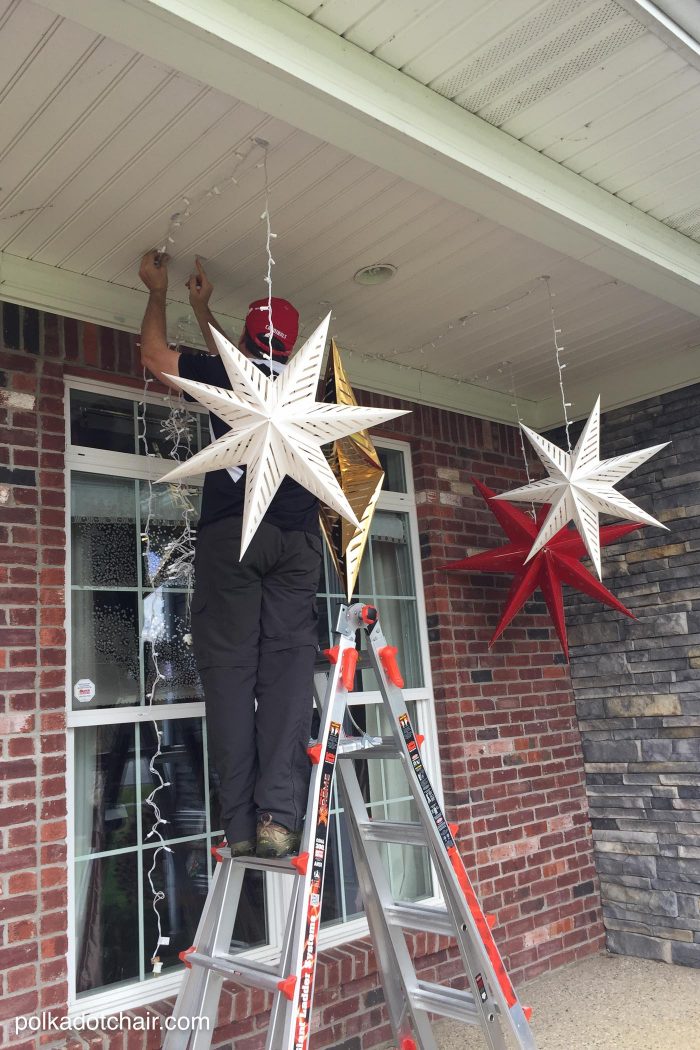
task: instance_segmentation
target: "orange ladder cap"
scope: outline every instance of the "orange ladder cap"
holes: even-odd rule
[[[219,851],[227,845],[225,838],[222,842],[217,845],[211,845],[210,850],[211,854],[218,863],[222,862],[222,856]]]
[[[417,734],[415,737],[418,747],[421,748],[425,740],[425,736],[422,734]]]
[[[495,914],[486,914],[485,917],[487,923],[489,927],[489,929],[493,930],[496,924],[496,918]]]
[[[400,1046],[400,1050],[417,1050],[417,1045],[414,1039],[410,1037],[406,1037],[402,1039]]]
[[[343,685],[349,693],[353,688],[355,675],[359,654],[356,649],[346,649],[343,656],[341,675]]]
[[[324,655],[328,658],[329,662],[333,664],[337,663],[339,650],[339,646],[337,645],[335,646],[324,650]]]
[[[196,946],[192,945],[192,946],[184,950],[179,953],[179,958],[184,964],[189,970],[192,964],[188,961],[187,956],[192,953],[196,951]]]
[[[404,681],[398,666],[396,658],[398,651],[397,646],[385,645],[379,652],[379,656],[385,671],[391,683],[399,688],[403,688]]]
[[[318,743],[307,748],[307,753],[312,764],[315,765],[319,764],[321,755],[321,745],[322,744]]]
[[[291,858],[291,864],[301,875],[305,875],[307,870],[309,857],[309,853],[305,852]]]
[[[457,837],[459,830],[459,824],[455,822],[456,823],[448,823],[448,827],[453,838]]]
[[[279,981],[277,985],[278,990],[290,1001],[293,999],[297,978],[292,975]]]
[[[523,1012],[526,1019],[529,1022],[532,1016],[533,1010],[532,1006],[526,1006],[523,1008]]]
[[[367,626],[376,624],[379,618],[377,610],[374,606],[368,605],[362,606],[361,615],[361,620]]]

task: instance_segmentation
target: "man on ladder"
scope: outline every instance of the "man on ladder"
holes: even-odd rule
[[[310,769],[307,750],[313,707],[313,668],[318,645],[317,593],[322,557],[317,498],[289,477],[283,481],[242,561],[239,557],[245,485],[243,469],[209,471],[205,476],[195,552],[195,587],[191,605],[193,645],[205,697],[209,749],[220,781],[220,802],[226,838],[234,855],[283,856],[298,849],[307,800]],[[231,385],[208,325],[221,329],[208,308],[212,287],[198,259],[188,283],[191,303],[210,353],[178,353],[176,366],[166,335],[167,256],[151,251],[142,258],[139,275],[150,292],[141,330],[141,361],[146,369],[168,386],[167,373],[230,389]],[[287,300],[272,298],[272,333],[268,332],[268,299],[251,302],[238,348],[266,374],[278,375],[288,363],[298,335],[298,313]],[[216,415],[210,414],[212,437],[218,438],[229,429]]]

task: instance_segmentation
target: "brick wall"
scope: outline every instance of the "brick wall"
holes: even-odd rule
[[[445,574],[438,566],[466,552],[502,542],[502,535],[470,483],[472,473],[499,490],[522,480],[520,449],[512,429],[416,405],[413,414],[396,422],[392,435],[410,441],[412,448],[446,808],[450,820],[460,822],[459,843],[485,908],[498,917],[495,933],[516,982],[601,948],[602,928],[579,737],[569,678],[543,606],[532,602],[490,653],[487,644],[508,588],[502,579]],[[0,436],[0,541],[3,546],[0,622],[3,752],[1,880],[4,905],[0,959],[2,1043],[29,1050],[36,1040],[10,1038],[10,1021],[18,1015],[64,1010],[67,992],[66,829],[64,433],[62,376],[67,373],[141,385],[132,338],[125,334],[4,304],[0,385],[3,421]],[[371,947],[363,940],[323,954],[318,977],[313,1049],[366,1050],[389,1039]],[[214,1046],[228,1046],[235,1035],[237,1050],[256,1050],[264,1045],[265,996],[233,988],[223,996]],[[443,940],[422,934],[412,942],[427,979],[451,979],[459,970],[454,952]],[[55,1046],[126,1049],[126,1035],[61,1038]],[[128,1050],[160,1045],[160,1035],[130,1034]],[[173,999],[133,1013],[169,1014]],[[381,403],[381,397],[365,395],[365,403]]]
[[[602,455],[611,456],[670,440],[672,444],[625,480],[619,489],[669,527],[668,533],[649,526],[603,556],[604,583],[636,614],[636,622],[604,610],[579,595],[569,603],[571,670],[584,745],[588,788],[609,949],[616,952],[700,967],[700,582],[695,574],[700,564],[700,478],[696,457],[700,447],[699,386],[693,386],[605,415],[602,427]]]

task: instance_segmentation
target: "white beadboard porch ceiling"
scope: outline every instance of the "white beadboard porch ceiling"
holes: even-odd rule
[[[273,291],[296,302],[307,333],[329,308],[333,311],[332,333],[347,351],[350,374],[357,384],[512,422],[515,388],[527,422],[550,423],[561,416],[547,281],[565,348],[566,378],[574,415],[586,415],[599,388],[609,406],[699,378],[700,321],[696,315],[464,207],[228,95],[30,0],[0,0],[0,200],[1,296],[127,328],[136,326],[142,303],[136,271],[140,253],[172,236],[172,327],[187,341],[195,334],[183,286],[195,251],[204,257],[217,289],[213,307],[234,328],[250,300],[265,294],[263,151],[252,140],[267,139],[274,263]],[[415,53],[402,52],[413,76],[449,44],[452,57],[431,79],[450,77],[461,47],[471,67],[477,60],[474,33],[451,46],[469,20],[464,12],[511,12],[511,25],[499,28],[505,40],[536,8],[598,11],[604,28],[631,21],[626,13],[603,17],[610,3],[488,3],[482,0],[329,3],[304,6],[303,14],[336,21],[333,27],[395,57],[412,39]],[[570,147],[596,148],[584,175],[607,158],[606,180],[635,164],[622,145],[633,140],[621,85],[634,74],[626,47],[608,55],[619,76],[599,66],[584,75],[597,78],[603,125],[590,142],[574,143],[586,106],[574,79],[537,101],[539,116],[529,128],[545,152]],[[379,288],[360,287],[351,279],[360,266],[388,261],[398,268],[395,278]],[[685,102],[686,126],[653,149],[653,159],[677,149],[697,115]],[[635,170],[661,189],[661,168],[650,163],[651,136]],[[690,66],[676,85],[678,107],[698,72]],[[482,67],[493,62],[494,39],[481,40]],[[185,196],[193,213],[175,228],[170,216],[186,211]],[[627,46],[637,48],[648,32],[633,33]],[[346,27],[338,19],[351,8],[357,17]],[[517,49],[506,62],[509,68],[524,60]],[[555,160],[571,166],[576,150]],[[397,45],[385,28],[393,16]],[[657,39],[647,41],[649,67]],[[667,109],[657,135],[672,122]],[[507,118],[524,121],[529,107]]]
[[[472,113],[662,222],[700,242],[700,60],[694,68],[685,55],[672,49],[636,16],[634,0],[624,6],[614,0],[352,0],[283,0],[288,5]],[[686,1],[689,10],[700,11],[698,0]]]

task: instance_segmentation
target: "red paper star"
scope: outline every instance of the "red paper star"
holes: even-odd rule
[[[503,502],[493,500],[495,493],[482,483],[472,479],[511,542],[501,547],[447,564],[442,568],[460,570],[479,570],[492,573],[515,573],[504,611],[488,646],[493,644],[537,588],[541,590],[567,660],[569,659],[561,584],[566,584],[602,602],[634,619],[634,615],[579,562],[587,554],[584,543],[577,531],[564,527],[530,560],[526,560],[549,508],[544,506],[535,520],[527,514]],[[637,522],[601,527],[600,532],[601,547],[614,543],[627,534],[641,527]]]

